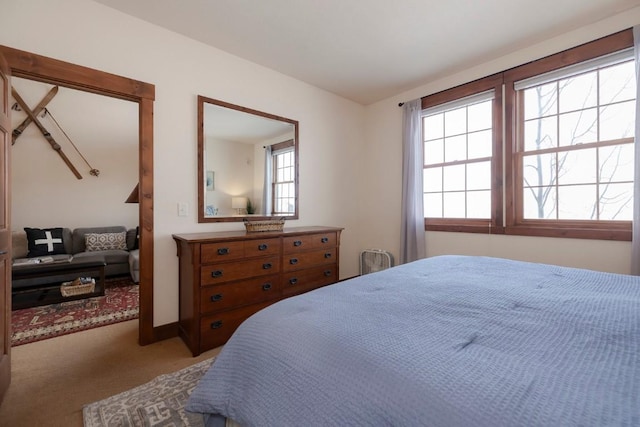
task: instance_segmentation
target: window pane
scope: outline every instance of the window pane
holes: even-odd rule
[[[291,153],[286,153],[282,155],[283,161],[282,166],[285,167],[290,167],[292,164],[292,158]]]
[[[635,73],[634,66],[634,61],[630,61],[600,70],[600,105],[619,101],[635,99],[636,95]]]
[[[633,137],[635,133],[635,101],[629,101],[623,103],[604,106],[600,108],[600,140],[605,141],[629,137]]]
[[[633,183],[627,183],[625,184],[612,184],[600,187],[601,194],[600,197],[600,220],[632,220],[633,214]]]
[[[591,183],[596,183],[597,176],[596,161],[596,148],[592,149],[578,150],[567,152],[562,152],[558,153],[558,160],[559,164],[558,173],[558,183],[562,185],[570,184]]]
[[[443,193],[444,215],[445,218],[465,218],[465,192],[455,192],[453,193]]]
[[[467,218],[478,218],[483,219],[491,217],[491,191],[471,191],[467,193]]]
[[[466,160],[466,135],[462,135],[458,136],[445,138],[445,162],[449,162],[459,160]]]
[[[633,182],[634,178],[634,148],[633,144],[623,144],[625,145],[603,147],[599,148],[600,178],[600,182],[605,183],[626,181]]]
[[[444,114],[440,113],[442,114],[437,114],[423,118],[423,133],[424,131],[423,139],[425,140],[438,139],[444,137]]]
[[[491,163],[487,161],[488,162],[471,163],[467,164],[467,190],[487,190],[491,189]]]
[[[423,172],[423,192],[442,192],[442,167],[436,167],[434,168],[425,168]]]
[[[526,151],[550,148],[557,148],[557,115],[545,118],[532,120],[525,122],[524,139],[524,150]]]
[[[524,211],[523,216],[526,219],[556,219],[555,209],[556,203],[556,188],[551,186],[547,187],[525,187],[523,190]]]
[[[487,130],[485,131],[476,132],[468,134],[468,159],[488,157],[492,156],[492,130]]]
[[[542,117],[550,115],[557,114],[557,84],[555,82],[539,86],[524,90],[525,120]]]
[[[562,186],[558,188],[558,215],[559,219],[574,220],[597,220],[596,203],[596,185],[577,185],[575,186]]]
[[[425,217],[434,218],[443,218],[442,209],[442,193],[438,193],[434,194],[432,193],[430,194],[424,194],[424,213]]]
[[[462,134],[466,132],[466,107],[448,111],[444,113],[445,119],[445,136],[450,136]]]
[[[593,108],[586,110],[560,115],[560,146],[568,146],[582,143],[597,142],[597,109]]]
[[[425,165],[435,164],[444,162],[444,141],[441,139],[437,139],[431,141],[425,142]]]
[[[448,166],[443,168],[444,175],[443,182],[443,189],[446,191],[457,191],[465,189],[465,166],[463,163],[462,165]]]
[[[523,168],[524,186],[547,186],[555,183],[556,175],[556,153],[551,153],[549,154],[531,155],[523,157]]]
[[[488,100],[481,103],[475,104],[468,107],[468,132],[472,132],[480,130],[492,129],[492,100]]]
[[[597,100],[597,72],[593,71],[588,73],[559,81],[559,112],[562,113],[571,111],[582,110],[587,108],[596,106]]]

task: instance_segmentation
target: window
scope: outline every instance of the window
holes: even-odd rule
[[[487,232],[497,225],[496,218],[503,218],[496,210],[502,205],[499,192],[493,191],[493,173],[501,159],[501,133],[494,130],[500,129],[501,117],[499,113],[502,81],[502,76],[491,76],[423,99],[422,130],[424,149],[423,185],[425,221],[428,230],[453,230],[475,232]]]
[[[522,179],[517,190],[522,193],[521,219],[560,220],[625,221],[632,220],[633,182],[633,140],[635,124],[635,73],[632,52],[624,51],[622,56],[604,59],[603,65],[594,65],[591,70],[581,72],[567,71],[565,76],[545,82],[523,85],[515,84],[518,106],[523,111],[519,115],[516,161],[522,171]]]
[[[630,240],[633,197],[636,77],[631,29],[456,88],[423,98],[424,182],[425,225],[427,230],[470,231],[530,235]]]
[[[292,215],[295,211],[295,157],[293,146],[279,150],[274,151],[272,155],[273,159],[273,214],[278,215]]]

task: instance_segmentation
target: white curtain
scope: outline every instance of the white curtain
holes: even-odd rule
[[[408,102],[403,105],[403,171],[401,217],[401,236],[400,263],[406,263],[426,257],[426,248],[424,222],[423,193],[423,147],[421,135],[421,99]]]
[[[640,72],[640,26],[634,26],[633,30],[634,42],[634,52],[636,76],[636,101],[635,138],[634,159],[635,163],[634,170],[634,195],[633,214],[632,237],[632,249],[631,274],[640,275],[640,141],[640,84],[639,80]]]
[[[265,153],[264,176],[264,187],[262,204],[264,211],[264,215],[271,215],[272,211],[272,187],[273,165],[272,148],[270,145],[265,147]]]

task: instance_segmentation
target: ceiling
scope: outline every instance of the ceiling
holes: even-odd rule
[[[294,0],[95,0],[100,3],[290,76],[364,105],[370,104],[445,76],[460,69],[491,60],[530,45],[606,18],[640,5],[640,0],[320,0],[313,1]]]

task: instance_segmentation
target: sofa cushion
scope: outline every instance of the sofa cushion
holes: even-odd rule
[[[36,257],[58,254],[62,254],[66,253],[63,241],[63,229],[59,227],[42,229],[25,227],[24,229],[27,237],[28,252],[27,257]]]
[[[73,230],[73,239],[72,253],[75,254],[86,251],[85,239],[85,235],[89,233],[113,233],[126,232],[126,228],[123,226],[107,226],[105,227],[93,227],[77,228]]]
[[[17,259],[26,258],[28,253],[28,246],[27,241],[26,232],[22,230],[23,231],[12,231],[12,259]]]
[[[136,229],[131,229],[127,230],[127,249],[131,251],[132,250],[139,249],[139,227],[134,228]]]
[[[124,264],[128,266],[129,252],[124,250],[107,250],[99,252],[99,255],[104,256],[105,261],[108,266],[112,264]],[[81,259],[87,257],[95,257],[96,252],[91,252],[90,251],[78,253],[73,255],[73,259]]]
[[[85,234],[85,248],[87,252],[110,250],[127,250],[126,237],[126,232],[120,232],[118,233],[89,233]]]

